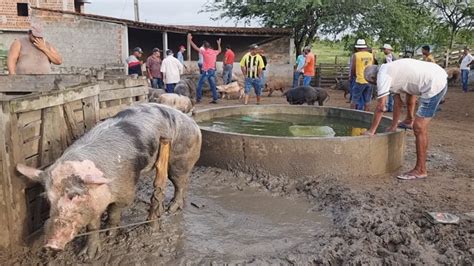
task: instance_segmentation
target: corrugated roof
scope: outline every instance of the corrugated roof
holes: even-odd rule
[[[204,34],[224,34],[247,35],[253,35],[284,36],[288,36],[292,34],[292,29],[276,28],[266,28],[244,27],[216,27],[208,26],[186,25],[167,25],[151,23],[140,22],[124,19],[105,16],[92,14],[88,14],[66,11],[47,9],[43,8],[31,7],[35,10],[63,14],[79,16],[94,20],[116,23],[125,24],[129,27],[134,28],[182,33],[186,33],[190,32]]]

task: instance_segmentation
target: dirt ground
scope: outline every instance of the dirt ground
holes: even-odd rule
[[[474,188],[474,92],[462,93],[460,87],[451,87],[448,92],[445,103],[430,126],[429,177],[423,180],[399,181],[392,175],[339,180],[334,178],[315,178],[298,179],[270,176],[255,176],[213,168],[197,167],[193,173],[186,208],[176,215],[167,215],[163,218],[161,230],[155,232],[145,225],[123,229],[116,237],[103,236],[103,251],[96,261],[76,255],[85,240],[81,237],[72,242],[65,251],[57,254],[44,253],[39,247],[40,241],[36,241],[31,248],[6,261],[6,264],[74,264],[78,263],[95,264],[143,265],[154,264],[168,265],[183,264],[305,264],[377,264],[427,264],[474,265]],[[123,215],[123,224],[145,220],[151,189],[151,180],[144,178],[139,185],[136,201],[128,212]],[[443,225],[430,223],[425,217],[426,211],[438,211],[449,212],[461,217],[460,225]],[[413,168],[415,158],[414,135],[408,131],[406,161],[400,172]],[[347,107],[341,91],[331,91],[328,106]],[[276,93],[272,98],[264,97],[262,104],[286,102]],[[238,100],[221,100],[218,106],[240,104]],[[206,103],[197,106],[198,109],[217,106]]]

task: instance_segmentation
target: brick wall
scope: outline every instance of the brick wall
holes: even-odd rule
[[[74,4],[74,0],[0,0],[0,30],[27,30],[30,25],[30,17],[26,16],[17,16],[17,3],[27,3],[31,6],[58,10],[71,11],[75,11]],[[31,15],[31,8],[29,14]]]

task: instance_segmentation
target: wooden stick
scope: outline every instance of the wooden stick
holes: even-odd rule
[[[161,216],[164,211],[164,206],[165,190],[168,178],[168,167],[170,155],[171,140],[164,138],[160,138],[160,146],[159,151],[158,158],[155,164],[156,174],[154,182],[154,193],[151,199],[151,205],[149,213],[148,220],[156,220]],[[156,223],[152,223],[155,227],[159,227],[159,224],[155,222]]]

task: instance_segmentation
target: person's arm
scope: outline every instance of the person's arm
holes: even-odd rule
[[[223,65],[223,70],[225,67],[225,65],[227,61],[229,55],[227,51],[224,55],[223,62],[222,61]]]
[[[379,98],[378,97],[377,103],[370,129],[363,134],[371,136],[375,135],[375,133],[379,125],[383,115],[385,106],[386,104],[386,100],[388,96],[389,95],[386,95]]]
[[[10,47],[7,59],[7,67],[10,75],[15,75],[16,73],[16,66],[20,53],[21,48],[21,44],[19,40],[15,40]]]
[[[178,66],[180,74],[183,74],[184,69],[184,65],[180,62],[178,60]]]
[[[47,56],[50,62],[56,65],[58,65],[62,64],[62,56],[57,52],[53,46],[49,45],[47,45],[45,40],[43,39],[35,38],[33,44]]]
[[[352,55],[351,63],[351,67],[349,79],[350,82],[351,77],[355,77],[356,66],[354,65],[356,64],[355,59],[355,55]]]
[[[258,67],[257,72],[258,78],[261,78],[262,77],[264,62],[262,57],[260,56],[258,57],[260,62],[258,63]]]
[[[471,62],[470,63],[469,62],[467,66],[470,66],[474,64],[474,58],[471,54],[470,57]]]
[[[217,52],[218,50],[218,54],[220,54],[222,50],[221,47],[221,39],[220,37],[217,41],[218,48]]]
[[[244,55],[245,56],[241,59],[240,64],[242,73],[245,79],[247,70],[246,66],[245,61],[246,56]]]
[[[192,38],[193,38],[191,34],[189,32],[187,36],[189,42],[190,42],[192,48],[199,53],[200,53],[200,50],[198,46],[193,42]]]

